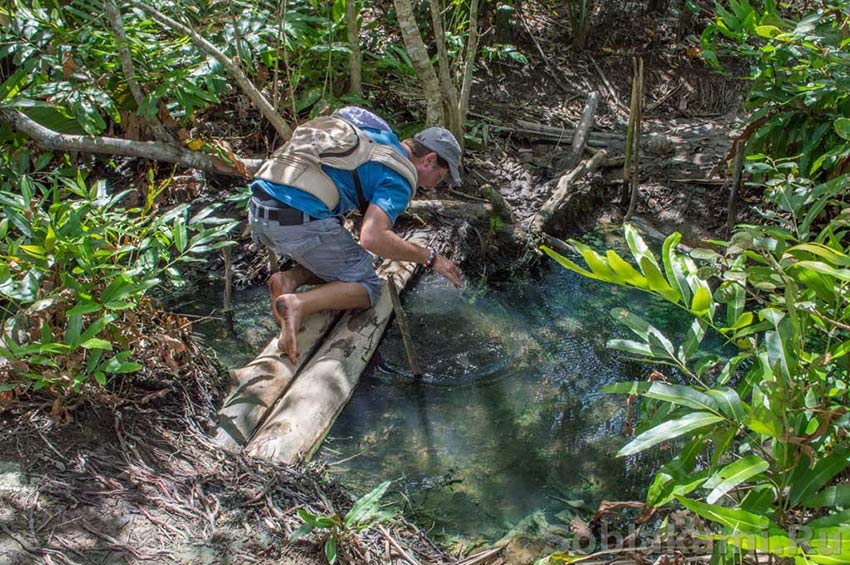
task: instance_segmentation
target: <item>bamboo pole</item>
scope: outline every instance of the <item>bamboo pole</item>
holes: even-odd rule
[[[393,304],[393,308],[402,338],[405,351],[413,376],[417,379],[421,378],[422,372],[419,365],[406,315],[402,307],[400,298],[394,275],[391,272],[388,276],[388,287]]]

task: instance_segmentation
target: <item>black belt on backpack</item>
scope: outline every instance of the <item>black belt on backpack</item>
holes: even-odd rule
[[[251,212],[255,217],[276,222],[280,225],[295,225],[304,224],[318,219],[313,217],[306,213],[291,207],[276,199],[258,187],[252,187],[252,200],[249,204],[249,208]],[[259,200],[259,204],[254,203],[254,199]]]

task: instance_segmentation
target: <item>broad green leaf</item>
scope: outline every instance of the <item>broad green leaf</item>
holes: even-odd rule
[[[719,412],[717,404],[713,398],[694,388],[686,385],[670,384],[659,382],[653,382],[649,388],[643,394],[647,397],[716,414]]]
[[[662,247],[662,258],[667,279],[671,287],[679,293],[684,303],[691,303],[691,298],[690,288],[684,272],[682,268],[682,260],[677,256],[676,249],[681,240],[681,233],[675,232],[667,237]]]
[[[728,418],[737,422],[741,422],[748,412],[748,408],[742,401],[738,393],[733,389],[726,387],[721,388],[705,390],[705,394],[711,397],[720,411]]]
[[[624,260],[612,250],[607,250],[607,256],[608,264],[619,279],[618,284],[627,284],[639,288],[644,289],[648,288],[648,284],[645,278],[630,264]]]
[[[343,523],[347,526],[355,526],[367,523],[372,516],[377,513],[380,508],[380,501],[386,492],[392,481],[385,481],[368,493],[356,501],[352,508],[343,519]]]
[[[850,485],[846,484],[830,486],[815,494],[802,500],[802,505],[808,507],[850,507]]]
[[[664,298],[674,303],[680,302],[680,294],[670,286],[662,274],[654,260],[645,256],[640,259],[641,269],[648,283],[649,289],[659,294]]]
[[[800,461],[791,477],[790,482],[789,502],[793,506],[797,506],[803,500],[816,493],[834,477],[850,465],[848,458],[848,451],[840,450],[821,459],[815,463],[813,468],[809,469],[806,462],[809,458],[805,457]]]
[[[713,308],[711,293],[704,287],[698,287],[694,294],[691,306],[691,311],[696,315],[702,317],[707,317],[711,320],[711,311]]]
[[[765,530],[770,526],[770,522],[767,517],[758,515],[738,509],[727,508],[719,505],[702,503],[688,499],[682,496],[676,496],[676,499],[684,506],[704,518],[718,523],[737,532],[742,531],[756,532]]]
[[[313,514],[301,508],[298,508],[297,512],[300,518],[307,524],[308,524],[314,528],[327,529],[331,529],[338,525],[338,521],[334,520],[334,518],[330,516],[319,515]]]
[[[289,542],[292,543],[303,537],[311,532],[314,528],[313,526],[305,521],[291,534],[289,538]]]
[[[832,123],[836,132],[841,138],[845,140],[850,141],[850,118],[841,117],[837,119]]]
[[[632,455],[662,442],[674,439],[680,436],[724,420],[719,416],[706,412],[695,412],[678,419],[667,421],[644,432],[638,436],[617,453],[618,457]]]
[[[760,406],[744,418],[744,424],[750,429],[758,434],[767,435],[776,438],[782,437],[783,426],[780,420],[764,406]]]
[[[753,455],[734,462],[719,470],[705,483],[704,488],[709,489],[713,489],[706,498],[707,503],[712,504],[718,501],[722,496],[742,483],[763,472],[769,468],[769,463],[756,455]]]
[[[645,259],[654,264],[657,271],[659,266],[655,257],[635,227],[626,223],[623,227],[626,240],[629,247],[633,255],[639,264]]]
[[[811,242],[797,245],[789,248],[786,252],[796,258],[805,258],[810,254],[821,258],[833,266],[842,267],[850,267],[850,256],[842,252],[822,244]]]
[[[559,254],[553,250],[545,246],[541,246],[540,249],[547,255],[561,265],[561,266],[582,276],[596,280],[605,281],[603,278],[581,267],[571,260]]]
[[[840,269],[832,267],[824,263],[815,261],[799,261],[791,266],[792,268],[799,269],[809,269],[822,274],[831,276],[846,282],[850,282],[850,269]]]
[[[113,345],[108,341],[100,338],[91,338],[82,342],[80,346],[86,349],[90,349],[111,350]]]
[[[612,318],[624,324],[636,334],[643,339],[647,339],[649,334],[652,330],[658,331],[642,318],[634,314],[626,308],[612,308],[611,313]]]
[[[614,349],[628,353],[649,357],[655,357],[649,345],[644,342],[640,342],[632,340],[612,339],[607,342],[606,346],[609,348]]]
[[[755,27],[755,31],[758,36],[765,38],[770,39],[782,33],[782,30],[775,26],[771,25],[760,25]]]
[[[82,314],[74,314],[69,316],[66,324],[65,337],[65,343],[75,348],[79,344],[82,330]]]

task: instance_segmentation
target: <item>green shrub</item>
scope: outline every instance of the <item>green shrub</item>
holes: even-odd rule
[[[79,392],[86,383],[105,384],[110,375],[134,372],[142,368],[135,355],[145,347],[145,331],[154,331],[143,323],[152,310],[146,302],[145,293],[158,285],[183,283],[177,265],[202,259],[207,252],[231,244],[223,239],[237,222],[213,218],[214,207],[206,208],[189,219],[189,204],[180,205],[162,213],[154,213],[154,198],[168,185],[151,186],[143,206],[126,208],[121,203],[131,190],[110,194],[103,180],[87,185],[80,172],[73,178],[55,174],[21,174],[16,180],[14,193],[9,182],[0,191],[0,256],[0,324],[0,358],[5,360],[0,390],[50,387],[57,393]],[[26,155],[18,157],[23,164],[29,161]]]

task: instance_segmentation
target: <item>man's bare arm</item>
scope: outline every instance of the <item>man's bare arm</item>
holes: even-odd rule
[[[360,242],[363,247],[370,252],[385,258],[395,260],[410,261],[422,264],[426,263],[430,255],[429,249],[403,239],[393,232],[392,223],[387,215],[380,207],[370,204],[364,218],[360,233]],[[460,271],[455,263],[442,255],[437,255],[432,268],[451,282],[457,287],[461,287]]]

